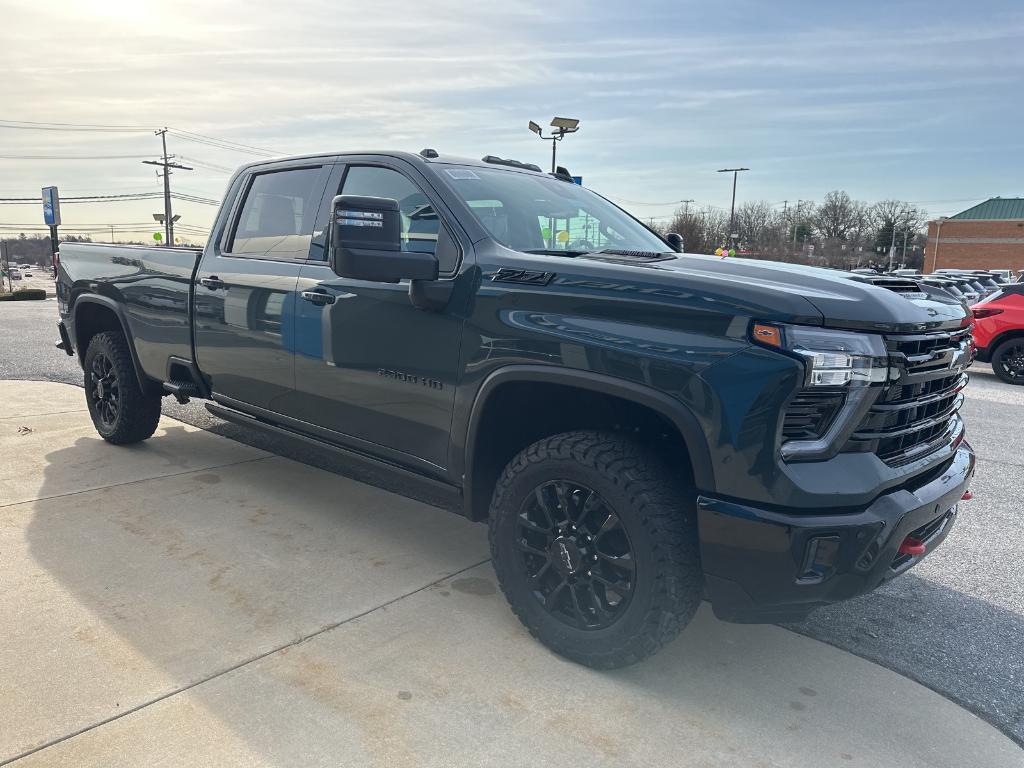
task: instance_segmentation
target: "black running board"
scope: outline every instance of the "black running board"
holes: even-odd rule
[[[358,462],[369,468],[386,471],[390,474],[399,476],[406,481],[432,496],[441,495],[444,499],[444,507],[463,515],[463,503],[461,490],[455,486],[410,470],[400,466],[336,444],[262,420],[216,403],[208,402],[204,406],[213,415],[226,421],[299,441]]]

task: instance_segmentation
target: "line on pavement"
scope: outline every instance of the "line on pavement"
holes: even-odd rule
[[[74,409],[54,412],[39,413],[21,414],[17,416],[0,417],[0,421],[11,421],[24,418],[31,418],[43,416],[58,415],[70,413],[88,412],[88,408],[86,407]]]
[[[122,712],[82,728],[72,733],[59,737],[12,757],[0,761],[0,766],[8,765],[125,717],[165,700],[259,661],[283,650],[301,645],[316,637],[410,597],[445,581],[489,562],[490,557],[476,563],[472,564],[352,616],[322,627],[293,641],[278,646],[206,676],[189,684],[165,693]]]
[[[40,501],[56,499],[112,488],[120,487],[157,480],[176,477],[198,472],[205,472],[210,470],[236,466],[243,464],[266,460],[280,457],[268,453],[268,455],[256,457],[228,463],[193,468],[173,473],[115,483],[84,489],[19,501],[7,502],[0,505],[0,509],[21,504],[27,504]]]

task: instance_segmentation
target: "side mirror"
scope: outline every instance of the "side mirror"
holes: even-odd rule
[[[684,242],[682,236],[677,233],[673,232],[668,234],[664,237],[672,249],[677,252],[683,252],[684,248]]]
[[[395,283],[403,279],[420,280],[437,280],[438,262],[433,254],[402,251],[400,209],[396,199],[346,195],[339,195],[332,200],[330,263],[334,272],[342,277],[369,281]]]

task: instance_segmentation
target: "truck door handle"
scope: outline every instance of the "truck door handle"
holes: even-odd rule
[[[318,290],[313,290],[311,291],[304,291],[300,293],[301,298],[314,304],[320,305],[331,304],[335,304],[335,296],[324,291]]]
[[[217,290],[226,288],[226,284],[218,276],[202,277],[199,281],[201,285],[211,290]]]

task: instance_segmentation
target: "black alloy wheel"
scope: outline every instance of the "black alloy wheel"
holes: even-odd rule
[[[117,373],[112,360],[104,353],[100,352],[93,356],[89,374],[89,388],[92,399],[95,404],[96,414],[102,425],[109,429],[114,429],[121,409],[121,393]]]
[[[531,585],[533,594],[545,611],[573,627],[586,630],[603,629],[614,623],[627,608],[634,589],[636,568],[631,541],[617,514],[595,491],[582,484],[562,479],[540,484],[524,501],[516,522],[516,544],[520,562]]]
[[[1006,341],[999,345],[992,356],[992,367],[997,376],[1005,382],[1018,385],[1024,385],[1024,338],[1014,338]]]
[[[140,384],[132,359],[130,346],[123,333],[116,331],[104,331],[93,336],[89,342],[83,359],[85,395],[90,414],[97,432],[105,441],[120,445],[136,443],[146,439],[154,433],[158,425],[161,412],[161,395],[151,383],[144,392]]]

